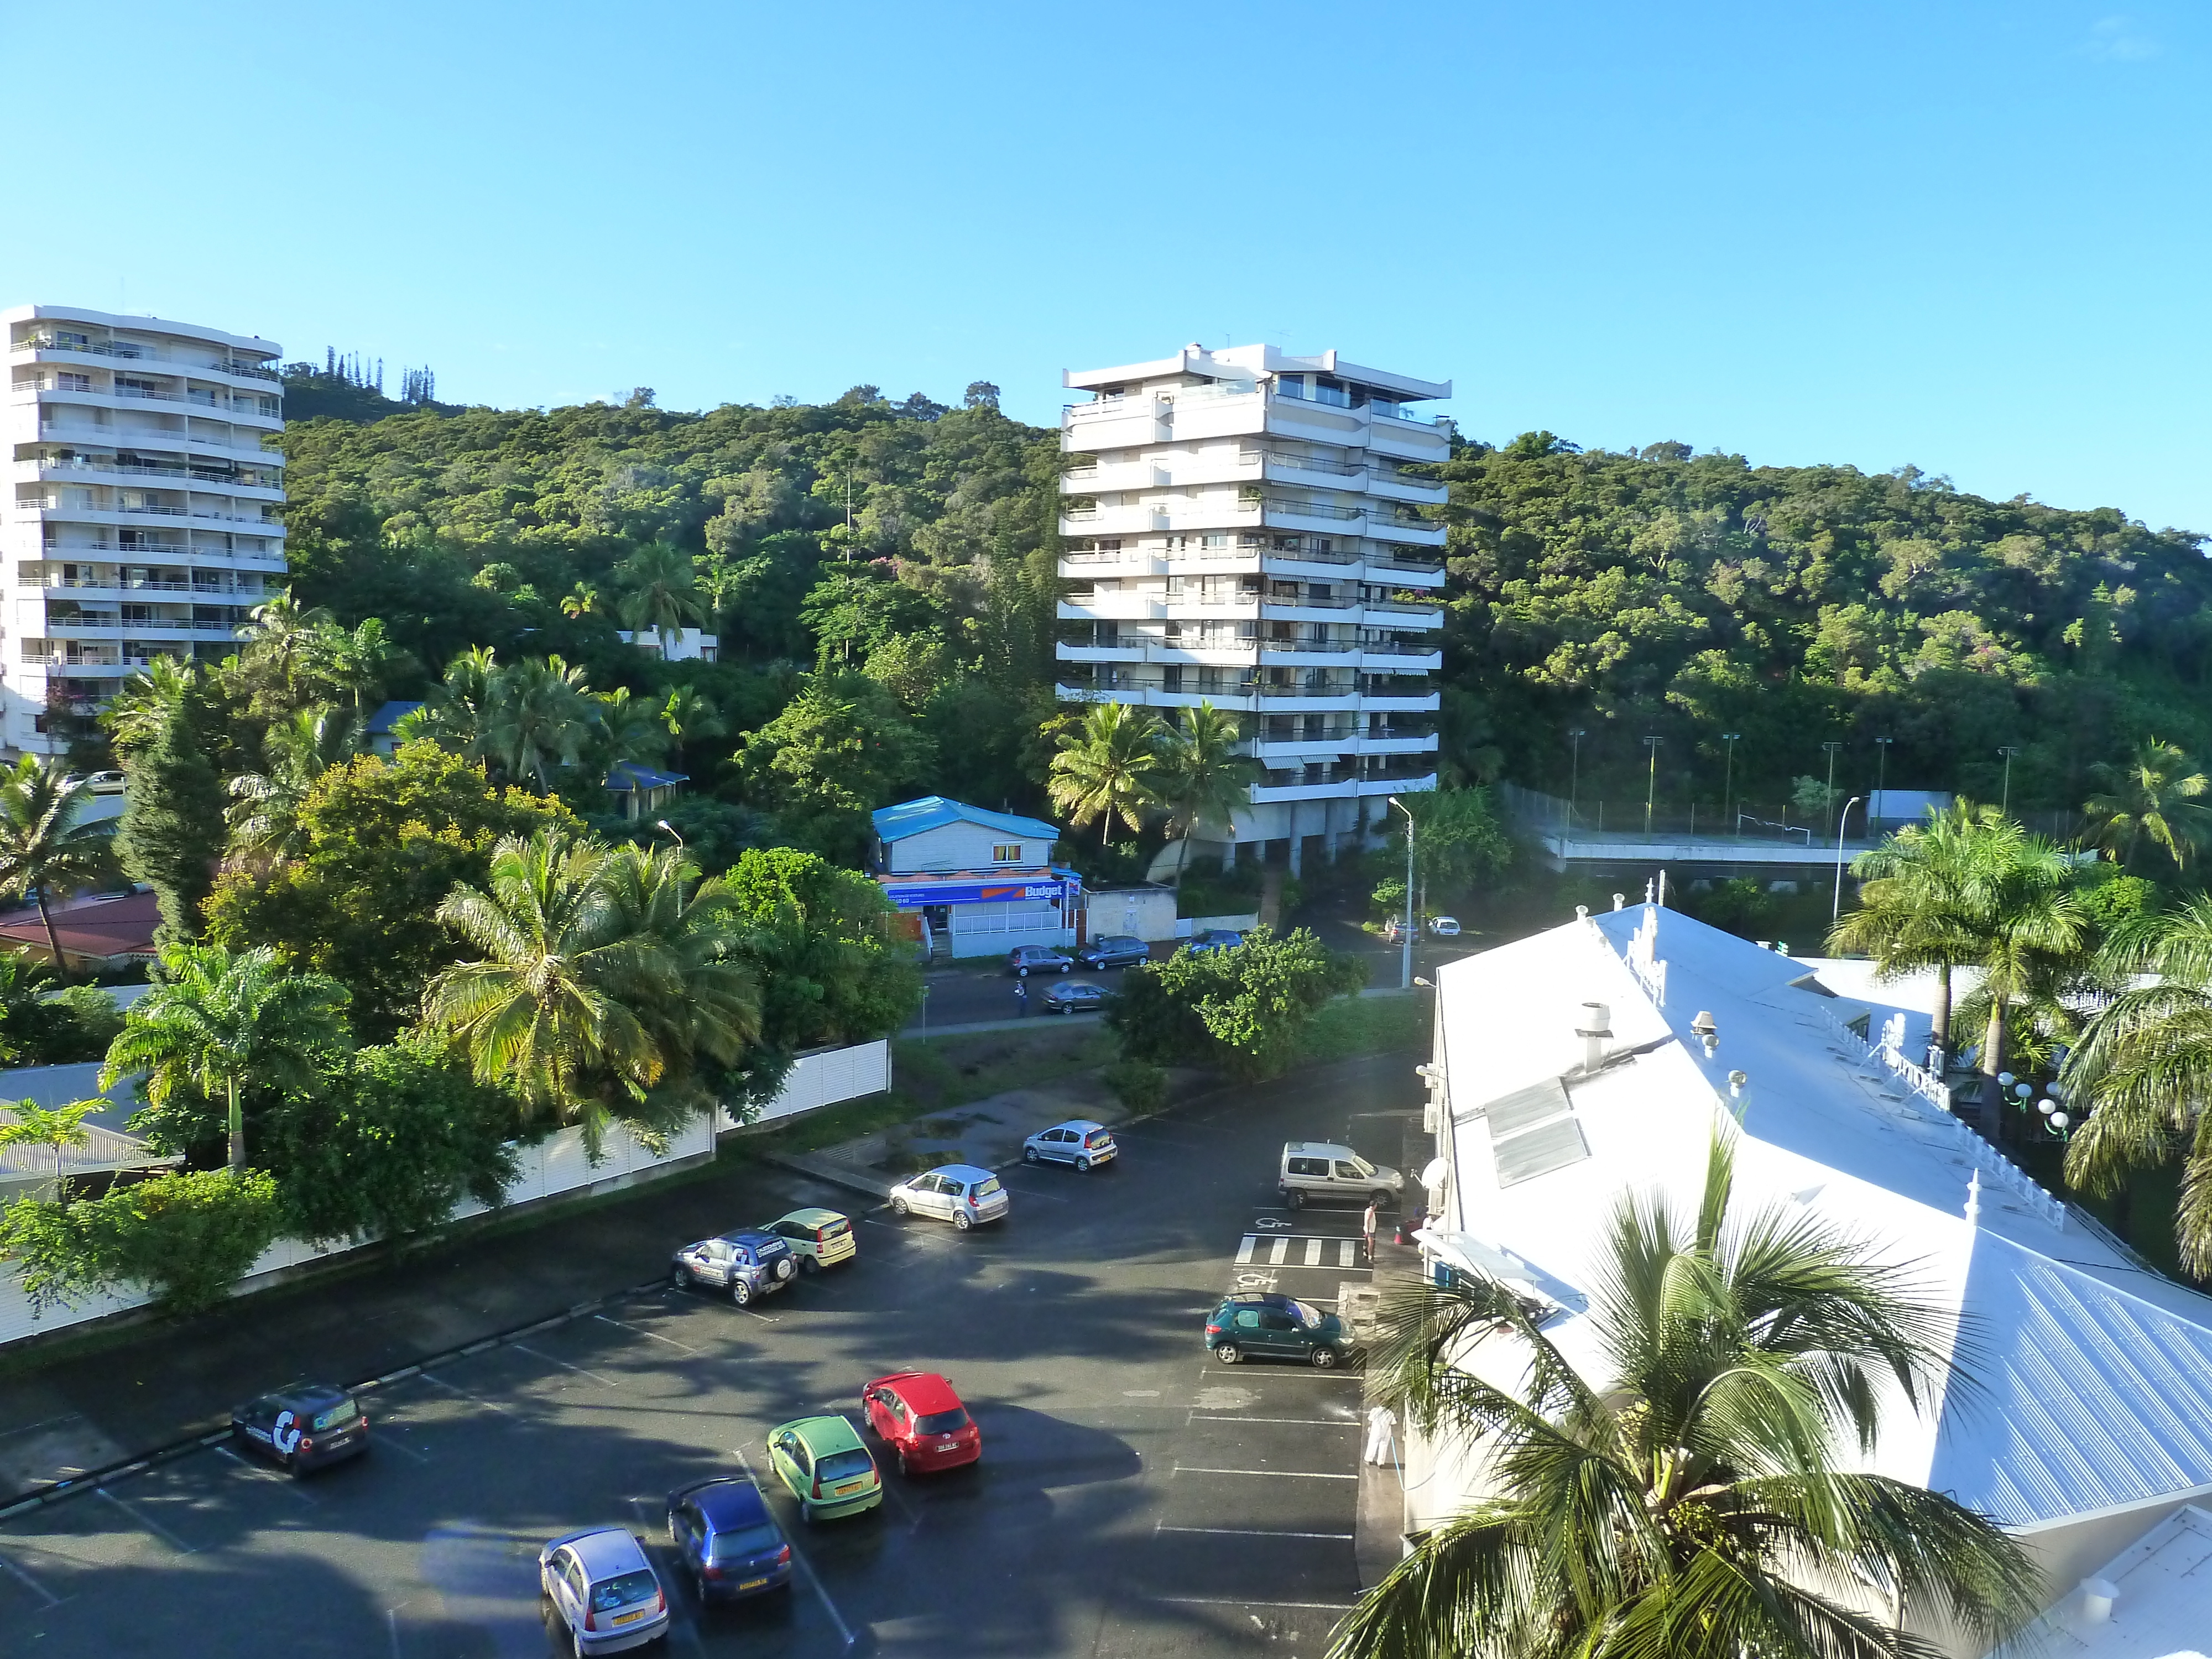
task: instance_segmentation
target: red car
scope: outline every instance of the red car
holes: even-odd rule
[[[893,1451],[902,1475],[947,1469],[979,1461],[981,1454],[981,1431],[945,1378],[934,1373],[908,1371],[881,1377],[865,1387],[860,1401],[863,1420],[870,1431],[881,1437]]]

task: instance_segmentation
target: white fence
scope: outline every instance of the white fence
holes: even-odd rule
[[[640,1172],[712,1156],[714,1140],[709,1122],[702,1115],[672,1138],[665,1154],[653,1154],[620,1127],[611,1130],[604,1140],[602,1162],[592,1165],[586,1158],[580,1130],[570,1128],[520,1151],[519,1177],[507,1188],[507,1202],[518,1203],[584,1191],[617,1182]],[[143,1291],[95,1297],[74,1308],[57,1307],[37,1317],[15,1273],[0,1268],[0,1346],[144,1305],[152,1298]],[[293,1239],[279,1239],[231,1290],[239,1296],[268,1286],[271,1274],[360,1247],[349,1243],[319,1247]],[[455,1220],[484,1212],[487,1206],[468,1198],[453,1212]]]
[[[887,1038],[811,1054],[799,1058],[778,1097],[763,1109],[755,1122],[765,1122],[843,1101],[888,1091],[891,1079],[890,1045]],[[726,1111],[717,1115],[720,1126],[726,1130],[737,1127]]]

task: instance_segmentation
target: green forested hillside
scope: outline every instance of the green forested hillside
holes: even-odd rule
[[[1647,734],[1659,734],[1661,805],[1721,798],[1723,732],[1738,732],[1735,788],[1779,799],[1794,777],[1824,774],[1823,740],[1843,740],[1836,781],[1856,791],[1875,775],[1876,737],[1892,736],[1888,783],[1998,795],[2004,746],[2018,745],[2011,786],[2014,808],[2072,808],[2085,797],[2091,763],[2116,760],[2152,732],[2203,757],[2212,729],[2204,699],[2212,644],[2212,577],[2197,535],[2148,530],[2114,510],[2078,512],[1972,496],[1911,470],[1872,477],[1847,467],[1750,467],[1743,459],[1659,443],[1636,453],[1581,453],[1548,434],[1529,434],[1501,448],[1468,445],[1443,471],[1452,484],[1450,678],[1482,694],[1506,776],[1565,792],[1571,728],[1583,726],[1582,791],[1644,800]]]

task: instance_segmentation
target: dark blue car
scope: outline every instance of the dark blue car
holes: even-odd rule
[[[672,1492],[667,1498],[667,1522],[672,1544],[702,1599],[737,1599],[789,1587],[793,1574],[793,1551],[757,1486],[746,1480],[718,1477]]]

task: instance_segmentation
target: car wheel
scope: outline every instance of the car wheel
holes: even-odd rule
[[[1310,1363],[1316,1370],[1328,1370],[1334,1368],[1340,1362],[1340,1356],[1336,1349],[1325,1345],[1317,1346],[1311,1352]]]
[[[1225,1342],[1216,1346],[1213,1355],[1219,1363],[1232,1365],[1239,1363],[1242,1357],[1241,1349],[1233,1342]]]
[[[694,1282],[693,1276],[686,1267],[678,1265],[672,1268],[671,1277],[672,1287],[678,1290],[689,1289]]]
[[[890,1207],[895,1216],[901,1218],[906,1218],[909,1212],[908,1202],[902,1196],[893,1196],[890,1200]]]
[[[952,1218],[957,1229],[962,1231],[968,1231],[972,1225],[971,1218],[966,1209],[957,1209],[953,1214]]]
[[[1065,975],[1071,971],[1073,963],[1062,963],[1059,971]]]
[[[1016,977],[1026,978],[1030,971],[1027,967],[1019,967],[1015,969]]]
[[[1075,1166],[1079,1172],[1087,1174],[1091,1170],[1092,1166],[1091,1162],[1088,1157],[1081,1157],[1077,1159]]]
[[[753,1290],[750,1281],[741,1276],[732,1279],[730,1286],[730,1296],[734,1304],[739,1306],[748,1305],[753,1296]]]
[[[802,1273],[810,1274],[817,1273],[820,1270],[820,1262],[812,1256],[802,1255],[798,1258],[799,1264],[799,1270]]]
[[[1388,1191],[1379,1189],[1370,1194],[1370,1199],[1374,1205],[1379,1208],[1391,1206],[1395,1202],[1395,1195]]]
[[[1287,1207],[1294,1212],[1303,1207],[1304,1194],[1301,1190],[1293,1188],[1286,1191],[1284,1195]]]
[[[1042,1162],[1041,1153],[1033,1146],[1025,1146],[1024,1150],[1024,1161],[1031,1164],[1036,1164]]]

